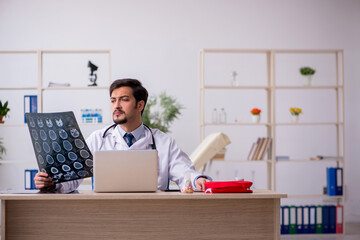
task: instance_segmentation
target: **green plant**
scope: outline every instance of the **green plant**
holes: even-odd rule
[[[316,71],[316,70],[309,67],[302,67],[301,69],[300,67],[300,72],[301,74],[306,76],[309,75],[314,75]]]
[[[10,110],[10,108],[8,108],[8,101],[5,102],[4,105],[2,103],[0,99],[0,115],[5,117]]]
[[[164,91],[160,94],[151,96],[148,100],[142,116],[142,122],[152,128],[156,128],[164,132],[169,132],[169,128],[171,123],[176,119],[177,119],[180,114],[180,110],[183,109],[183,106],[177,102],[175,98],[167,95]]]
[[[0,159],[2,159],[2,154],[3,156],[6,152],[6,148],[4,147],[2,139],[4,138],[0,138]]]

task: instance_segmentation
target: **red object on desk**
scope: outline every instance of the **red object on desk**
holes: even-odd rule
[[[249,188],[251,187],[253,183],[249,181],[220,181],[218,182],[205,182],[205,193],[250,193],[254,192]]]

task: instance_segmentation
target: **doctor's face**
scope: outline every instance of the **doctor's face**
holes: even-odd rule
[[[113,121],[118,124],[123,124],[136,122],[140,120],[141,122],[141,113],[143,102],[142,100],[137,103],[132,91],[131,87],[124,86],[113,90],[110,98],[111,102],[111,109],[113,113]]]

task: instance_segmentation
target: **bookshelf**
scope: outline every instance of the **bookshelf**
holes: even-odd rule
[[[10,187],[21,189],[23,186],[23,181],[21,177],[13,181],[11,176],[23,176],[25,168],[37,168],[36,161],[28,131],[27,126],[24,122],[24,95],[37,95],[37,112],[46,112],[73,111],[82,130],[85,137],[94,130],[111,123],[111,117],[110,110],[106,101],[108,97],[108,88],[111,82],[111,54],[110,50],[35,50],[25,51],[17,50],[15,51],[0,51],[0,63],[3,67],[2,76],[0,83],[0,96],[3,101],[9,100],[10,117],[5,118],[5,123],[0,125],[0,137],[4,138],[3,141],[7,150],[0,163],[0,176],[5,177],[0,182],[10,182],[6,176],[10,177],[11,181]],[[103,123],[82,123],[81,118],[81,108],[101,108],[103,115]],[[89,60],[98,66],[97,75],[97,86],[87,86],[90,84],[89,77],[90,70],[87,66]],[[64,83],[70,83],[70,87],[49,87],[49,82]],[[23,150],[18,151],[19,144]],[[0,185],[2,188],[7,186]],[[89,94],[93,96],[89,98]]]
[[[331,201],[338,205],[345,205],[345,184],[343,184],[343,195],[334,197],[322,194],[322,188],[326,183],[326,167],[344,167],[345,163],[344,144],[344,67],[343,50],[288,50],[266,49],[261,50],[233,49],[201,49],[199,56],[199,80],[200,84],[199,101],[199,111],[200,141],[213,131],[221,131],[228,135],[232,143],[228,147],[224,162],[238,162],[242,167],[253,162],[259,162],[264,164],[266,169],[266,185],[269,190],[288,193],[288,202],[326,202]],[[273,140],[270,148],[263,161],[246,160],[246,156],[249,152],[251,145],[259,137],[269,137]],[[212,123],[211,118],[211,109],[225,106],[228,118],[226,123]],[[313,77],[312,85],[304,85],[303,77],[299,72],[299,68],[307,65],[313,66],[317,71]],[[314,183],[297,181],[296,177],[309,178],[304,175],[296,175],[296,168],[304,171],[317,172]],[[291,122],[289,107],[301,107],[303,112],[298,123]],[[250,117],[250,110],[255,107],[262,109],[260,124],[252,123]],[[283,183],[289,178],[293,178],[287,184],[296,184],[302,193],[291,192]],[[316,160],[310,160],[311,156],[321,155],[325,153],[338,158]],[[276,156],[288,155],[290,160],[282,161],[276,161]],[[301,147],[296,147],[297,142]]]

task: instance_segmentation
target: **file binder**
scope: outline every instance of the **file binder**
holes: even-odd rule
[[[282,223],[283,223],[281,227],[281,234],[287,234],[291,233],[289,231],[289,224],[290,214],[289,207],[287,206],[283,206],[282,209],[282,215],[283,219]]]
[[[39,170],[33,169],[25,169],[24,174],[24,180],[25,190],[35,190],[37,189],[35,185],[34,178],[38,171]]]
[[[336,195],[341,195],[339,196],[343,195],[343,168],[337,168],[336,171]]]
[[[290,220],[289,229],[289,233],[292,234],[296,234],[297,226],[297,217],[296,206],[290,206],[289,209],[290,213],[289,222]]]
[[[330,210],[329,206],[323,206],[322,209],[322,218],[323,222],[322,233],[330,233]]]
[[[336,233],[336,206],[332,205],[330,206],[329,207],[329,233]]]
[[[302,206],[298,206],[296,209],[297,213],[297,224],[296,233],[298,234],[302,234],[304,230],[304,223],[303,208]]]
[[[304,206],[303,209],[303,233],[308,234],[309,232],[309,206]]]
[[[37,113],[37,95],[24,95],[24,123],[27,123],[26,116],[25,118],[25,113]]]
[[[317,206],[316,207],[316,214],[315,212],[316,218],[316,233],[321,234],[323,231],[323,218],[322,207],[323,206],[319,205]]]
[[[336,174],[337,168],[327,168],[327,192],[329,196],[336,196]]]
[[[342,234],[343,232],[343,206],[341,205],[337,205],[336,208],[336,233],[338,234]]]
[[[309,209],[309,233],[316,233],[316,207],[314,206],[310,206]]]

